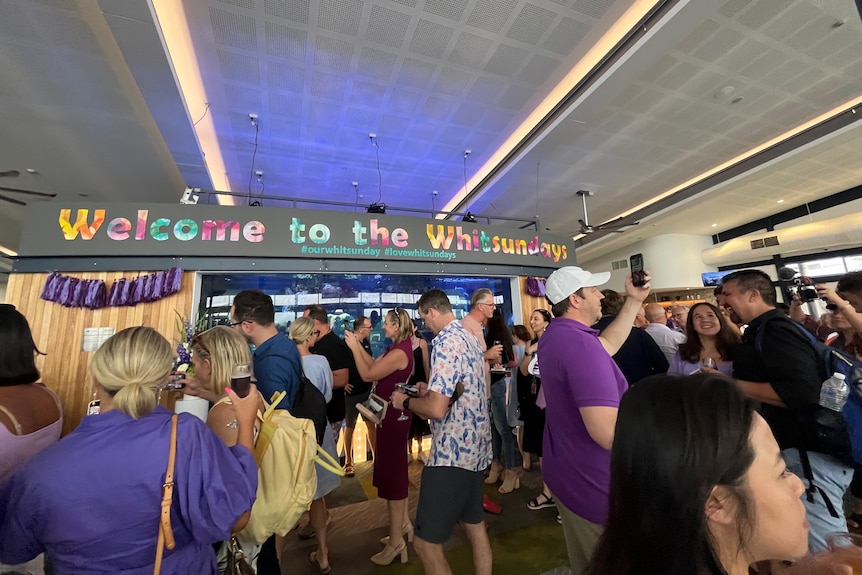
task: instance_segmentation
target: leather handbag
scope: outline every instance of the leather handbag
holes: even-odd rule
[[[165,477],[165,481],[162,487],[161,513],[153,575],[158,575],[160,572],[164,548],[174,549],[175,541],[170,522],[170,512],[173,494],[174,482],[174,471],[176,454],[177,428],[178,414],[172,415],[170,444],[168,462]]]

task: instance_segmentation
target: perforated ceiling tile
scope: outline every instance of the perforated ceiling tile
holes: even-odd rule
[[[475,5],[467,20],[467,24],[494,33],[499,33],[511,16],[513,11],[518,4],[517,0],[477,0]]]
[[[466,32],[462,32],[459,36],[454,47],[449,57],[450,62],[463,65],[467,67],[478,68],[486,56],[492,44],[492,40]]]
[[[274,61],[268,61],[266,64],[268,88],[279,90],[288,90],[292,92],[301,93],[304,87],[304,68],[295,64],[290,64]]]
[[[856,42],[859,38],[859,33],[847,25],[835,30],[828,34],[823,34],[823,40],[816,44],[811,48],[805,51],[817,60],[822,60],[836,52],[841,50],[849,44]]]
[[[590,30],[590,26],[584,23],[569,17],[564,17],[559,23],[544,43],[543,47],[548,50],[563,55],[569,55],[587,34]]]
[[[572,9],[597,19],[601,19],[613,3],[615,0],[576,0],[572,6]]]
[[[256,33],[256,26],[254,18],[215,8],[210,8],[210,15],[213,32],[213,38],[217,44],[250,51],[256,51],[258,47]]]
[[[498,100],[498,104],[502,107],[514,110],[522,110],[535,91],[531,88],[516,85],[512,85],[506,89]]]
[[[684,53],[689,53],[699,46],[716,31],[720,28],[720,24],[714,20],[708,19],[702,23],[691,33],[678,44],[677,43],[676,49]]]
[[[678,90],[695,77],[700,72],[701,67],[685,61],[679,63],[655,81],[657,86],[670,90]]]
[[[520,48],[504,44],[499,44],[483,69],[487,72],[504,76],[511,76],[523,63],[529,52]]]
[[[423,118],[442,121],[447,119],[453,111],[454,106],[452,100],[447,98],[441,98],[433,95],[428,97],[422,110],[422,114]]]
[[[534,84],[539,86],[543,85],[560,66],[561,62],[559,60],[540,54],[534,54],[518,76],[518,80]]]
[[[7,41],[10,37],[15,38],[33,39],[37,37],[37,33],[31,25],[30,20],[27,16],[26,12],[18,5],[6,2],[0,8],[0,37]]]
[[[267,95],[269,102],[269,113],[273,116],[285,116],[289,118],[295,118],[302,113],[302,102],[299,96],[294,93],[270,90]],[[271,133],[280,133],[271,125]]]
[[[430,83],[434,79],[437,67],[433,64],[407,57],[405,57],[400,68],[397,79],[398,84],[410,87],[421,88],[426,88]]]
[[[781,10],[789,5],[784,2],[759,1],[761,2],[752,2],[748,9],[738,15],[737,21],[746,26],[753,29],[759,29],[768,22],[776,18]]]
[[[344,99],[347,87],[347,80],[343,75],[330,73],[321,71],[315,71],[312,75],[310,90],[311,95],[317,98],[340,102]]]
[[[495,101],[505,86],[504,82],[498,79],[485,76],[479,76],[475,81],[468,94],[468,96],[471,100],[489,104]]]
[[[323,35],[318,35],[316,39],[316,45],[314,55],[316,65],[345,72],[348,72],[350,69],[354,46],[354,43]]]
[[[309,23],[309,0],[293,0],[286,2],[283,0],[264,0],[264,10],[265,14],[305,24]]]
[[[369,78],[385,81],[388,81],[391,77],[398,58],[397,54],[375,49],[368,47],[364,47],[360,55],[359,62],[356,73]]]
[[[474,126],[479,124],[482,120],[484,118],[487,107],[478,103],[466,102],[461,104],[452,116],[451,121],[457,124],[467,126]]]
[[[350,100],[352,104],[362,106],[373,109],[382,109],[383,100],[387,90],[386,86],[372,82],[360,80],[354,80]]]
[[[404,42],[404,38],[411,19],[410,15],[394,10],[375,5],[372,8],[366,32],[365,38],[373,42],[396,48],[400,48]]]
[[[826,58],[826,63],[833,67],[843,69],[857,63],[862,63],[862,59],[859,58],[862,53],[862,43],[858,42],[851,42],[844,49]],[[848,69],[847,74],[847,78],[858,78],[858,75],[851,73]]]
[[[534,45],[544,36],[557,14],[530,3],[526,3],[509,29],[506,36],[515,40]]]
[[[100,53],[101,49],[91,29],[79,15],[60,10],[40,10],[36,16],[33,26],[41,32],[43,38],[51,38],[51,43],[63,48],[95,54]],[[4,3],[4,13],[6,8]]]
[[[322,29],[347,35],[354,36],[358,36],[359,25],[361,20],[364,3],[362,0],[321,0],[318,15],[318,26]]]
[[[423,93],[411,90],[397,88],[393,88],[390,92],[387,104],[387,109],[395,113],[404,113],[413,114],[417,113],[425,97]]]
[[[223,88],[227,102],[231,108],[258,111],[262,109],[262,103],[261,92],[259,89],[236,85],[227,83]]]
[[[249,10],[254,10],[255,4],[255,0],[217,0],[221,3],[230,5],[235,6]]]
[[[708,62],[714,62],[744,41],[743,35],[733,30],[728,29],[724,29],[715,33],[710,39],[694,52],[695,57]]]
[[[764,28],[763,33],[771,38],[781,42],[786,38],[794,34],[799,30],[803,28],[813,21],[822,17],[822,11],[807,3],[801,3],[793,9],[783,14]],[[823,31],[829,30],[828,26]]]
[[[434,91],[443,94],[451,96],[460,97],[463,93],[473,78],[474,74],[470,72],[450,67],[442,69],[437,81],[434,86]]]
[[[267,53],[272,56],[280,58],[284,58],[296,61],[304,62],[306,58],[306,54],[308,38],[308,34],[305,30],[301,30],[284,26],[267,21],[265,24],[265,30]]]
[[[217,50],[217,58],[219,62],[221,72],[226,80],[242,83],[256,84],[260,82],[260,74],[258,61],[256,58],[235,53],[224,50]]]
[[[412,8],[415,8],[417,4],[417,0],[393,0],[393,2]]]
[[[459,21],[467,4],[467,0],[425,0],[424,11],[439,16],[452,20]]]
[[[443,55],[451,38],[454,33],[454,29],[428,20],[423,19],[419,21],[410,43],[410,51],[436,59],[442,58]]]

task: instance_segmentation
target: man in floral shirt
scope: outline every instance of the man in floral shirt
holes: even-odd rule
[[[491,462],[491,433],[485,389],[485,361],[478,340],[455,319],[448,297],[441,290],[429,290],[416,302],[420,316],[436,335],[432,343],[431,372],[428,384],[420,384],[419,397],[409,397],[396,391],[392,396],[392,405],[397,409],[407,409],[431,421],[432,441],[430,456],[423,470],[415,527],[415,547],[426,573],[452,573],[441,546],[450,536],[454,525],[461,523],[473,548],[474,570],[477,575],[491,575],[492,553],[483,518],[483,499],[484,471]]]

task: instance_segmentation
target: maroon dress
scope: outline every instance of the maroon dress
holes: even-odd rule
[[[398,500],[408,498],[408,464],[407,457],[408,437],[412,416],[412,412],[404,411],[408,416],[407,420],[397,421],[402,411],[390,407],[377,432],[377,445],[374,456],[373,485],[377,488],[379,497],[388,500]],[[408,358],[408,367],[396,371],[378,381],[375,390],[375,394],[388,401],[395,388],[396,383],[408,382],[412,372],[414,363],[411,341],[410,338],[387,348],[386,355],[395,349],[401,349]]]

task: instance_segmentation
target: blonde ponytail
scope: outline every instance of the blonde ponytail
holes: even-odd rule
[[[113,396],[116,409],[125,413],[134,418],[138,418],[152,411],[156,405],[157,391],[171,371],[173,359],[170,343],[151,327],[138,326],[125,329],[112,336],[94,353],[91,364],[91,371],[100,385]]]

